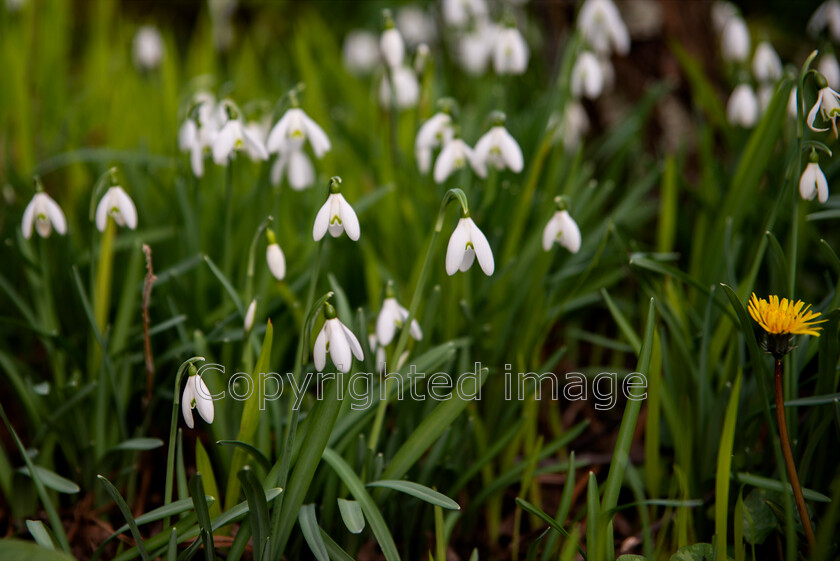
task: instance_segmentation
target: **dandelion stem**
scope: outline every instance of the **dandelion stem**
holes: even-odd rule
[[[810,549],[813,551],[815,546],[815,537],[797,473],[790,445],[785,417],[782,366],[781,360],[775,360],[775,392],[776,410],[779,429],[779,433],[787,471],[793,490],[797,507]]]

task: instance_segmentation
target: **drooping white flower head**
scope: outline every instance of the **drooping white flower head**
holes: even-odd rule
[[[243,324],[245,333],[250,332],[253,326],[255,318],[257,300],[253,299],[248,307],[245,315]]]
[[[816,195],[820,203],[827,202],[829,194],[827,180],[819,165],[816,153],[812,152],[809,162],[801,176],[799,184],[800,195],[805,200],[813,200]]]
[[[816,69],[825,77],[829,87],[835,90],[840,89],[840,63],[833,53],[826,53],[821,57]]]
[[[408,310],[400,305],[393,294],[393,290],[389,284],[386,290],[386,297],[383,302],[382,307],[377,319],[376,326],[376,336],[381,347],[389,345],[392,341],[397,327],[402,328],[408,318],[409,314]],[[410,335],[414,340],[418,341],[422,339],[422,331],[420,326],[416,319],[412,319],[409,329]]]
[[[460,138],[453,138],[444,144],[442,149],[435,163],[433,174],[434,182],[442,183],[455,171],[462,168],[468,164],[472,167],[477,174],[481,175],[481,168],[475,163],[472,149]]]
[[[712,5],[711,12],[712,24],[716,33],[721,34],[729,20],[734,17],[739,17],[739,13],[737,7],[733,4],[727,1],[721,0],[716,0]]]
[[[384,347],[378,344],[377,336],[372,332],[368,337],[369,346],[371,351],[375,353],[375,357],[376,371],[384,375],[386,367],[386,351]]]
[[[493,254],[488,241],[469,215],[460,219],[450,238],[447,249],[445,264],[447,274],[452,276],[459,270],[463,272],[467,271],[476,259],[483,272],[489,277],[493,274],[495,267]]]
[[[524,38],[516,27],[506,27],[498,30],[493,46],[493,64],[494,70],[498,75],[511,74],[516,75],[523,74],[527,68],[529,56],[529,48]]]
[[[204,157],[209,151],[219,131],[219,118],[220,112],[217,108],[214,96],[207,92],[198,92],[193,97],[190,110],[179,131],[178,143],[181,151],[190,153],[190,159],[193,172],[196,177],[202,177],[204,172]]]
[[[348,237],[355,242],[360,238],[360,227],[356,213],[340,192],[341,178],[333,177],[330,183],[330,194],[316,216],[313,228],[313,238],[316,242],[321,240],[328,231],[332,237],[336,238],[346,231]]]
[[[380,49],[383,60],[392,68],[401,66],[403,62],[405,53],[405,46],[402,36],[397,28],[393,26],[393,22],[390,22],[391,27],[387,27],[383,32],[380,38]]]
[[[558,209],[553,215],[546,225],[543,231],[542,242],[543,250],[550,251],[555,243],[564,247],[574,254],[580,250],[581,244],[581,233],[578,226],[567,210],[561,198],[558,198]]]
[[[396,107],[401,110],[409,109],[415,107],[418,103],[420,92],[420,86],[415,72],[410,68],[406,66],[402,66],[391,69],[391,80],[393,80],[396,103]],[[379,94],[379,99],[382,107],[388,109],[391,105],[391,87],[390,80],[384,75],[380,83]]]
[[[488,9],[485,0],[442,0],[442,11],[444,22],[451,27],[461,28],[469,25],[471,21],[484,20],[488,14]]]
[[[433,17],[421,7],[416,5],[409,5],[401,8],[397,11],[396,18],[396,25],[407,45],[411,47],[416,47],[423,43],[428,44],[434,43],[437,38],[437,29]]]
[[[583,136],[589,132],[590,124],[586,111],[579,101],[571,99],[567,103],[556,127],[555,138],[560,139],[567,150],[574,150],[579,146]],[[559,119],[556,115],[554,118],[555,122]],[[554,127],[554,122],[549,124]]]
[[[264,143],[247,128],[242,120],[240,110],[229,100],[225,100],[220,105],[221,112],[226,118],[213,141],[212,148],[213,161],[218,165],[226,166],[237,151],[244,150],[253,160],[267,160],[269,156]]]
[[[163,59],[165,51],[163,40],[157,28],[151,25],[143,25],[137,29],[133,39],[133,57],[135,65],[138,69],[145,70],[154,70],[160,65]]]
[[[279,186],[284,176],[286,177],[289,184],[293,189],[299,191],[305,189],[314,185],[316,176],[314,166],[302,148],[293,148],[284,152],[280,152],[271,169],[270,178],[273,185]]]
[[[767,41],[762,41],[757,46],[753,57],[752,64],[753,74],[758,82],[776,82],[781,79],[783,70],[782,63],[778,55],[772,45]]]
[[[270,132],[266,144],[269,153],[280,153],[302,148],[307,140],[312,148],[314,154],[319,159],[331,149],[331,143],[323,129],[316,123],[301,109],[295,106],[295,100],[292,106],[274,126]]]
[[[101,199],[96,209],[95,218],[96,227],[100,232],[104,232],[107,225],[108,217],[113,218],[116,224],[121,227],[127,227],[132,230],[136,228],[137,224],[137,213],[136,208],[132,200],[121,186],[113,186],[109,188]]]
[[[627,54],[630,49],[630,36],[626,26],[615,4],[610,0],[586,0],[580,10],[577,21],[577,26],[587,44],[597,53],[603,55],[608,55],[613,51],[622,56]]]
[[[429,172],[431,168],[432,150],[449,141],[454,137],[454,129],[451,116],[445,109],[435,114],[420,127],[415,142],[415,154],[417,161],[419,170],[425,174]]]
[[[481,20],[473,29],[460,34],[457,45],[458,60],[464,70],[468,73],[476,76],[484,74],[487,69],[490,60],[493,53],[495,42],[500,30],[497,25],[487,20]]]
[[[524,161],[522,152],[518,143],[503,126],[504,118],[501,114],[497,119],[497,124],[493,127],[478,140],[473,151],[473,159],[477,174],[482,177],[486,177],[486,169],[489,164],[499,170],[508,169],[515,173],[519,173],[523,170]]]
[[[836,91],[827,85],[827,82],[824,76],[818,74],[816,79],[819,89],[817,100],[809,112],[806,121],[810,129],[816,132],[823,132],[829,130],[826,128],[819,128],[814,125],[818,112],[824,121],[830,121],[836,138],[838,135],[836,120],[840,115],[840,94]]]
[[[324,306],[324,313],[326,320],[314,343],[313,354],[314,362],[317,370],[322,372],[326,364],[326,355],[329,354],[334,364],[339,371],[346,373],[350,371],[354,355],[359,361],[364,359],[363,349],[353,332],[348,328],[337,318],[335,310],[328,301]]]
[[[59,205],[47,194],[43,192],[37,192],[24,210],[21,227],[24,238],[28,239],[32,236],[33,227],[42,238],[48,238],[54,228],[59,235],[65,235],[67,228],[65,215]]]
[[[193,409],[197,408],[200,415],[208,424],[212,424],[214,419],[214,405],[212,397],[207,386],[200,375],[193,374],[188,376],[186,385],[182,395],[181,402],[182,413],[187,426],[192,429],[194,426]]]
[[[736,16],[729,19],[723,30],[721,40],[721,51],[723,59],[730,62],[746,62],[749,57],[751,45],[749,31],[745,22],[740,16]]]
[[[379,43],[375,34],[362,30],[353,30],[346,36],[343,44],[342,55],[344,66],[349,72],[359,75],[366,75],[371,73],[375,68],[379,62],[380,58]]]
[[[271,230],[267,230],[267,234],[269,241],[266,252],[266,260],[270,271],[277,281],[281,281],[284,279],[286,272],[286,263],[284,254],[278,243],[276,241],[274,234]]]
[[[582,51],[579,55],[572,69],[570,87],[572,95],[576,98],[580,98],[584,96],[590,99],[595,99],[599,97],[604,90],[605,82],[601,65],[597,57],[593,53],[586,51]]]
[[[757,122],[759,115],[759,109],[758,100],[752,87],[747,84],[739,84],[733,91],[727,103],[727,117],[729,122],[733,125],[749,128],[753,127]]]
[[[810,19],[807,25],[807,31],[811,36],[816,38],[823,29],[827,29],[829,36],[834,43],[840,43],[840,1],[836,0],[828,0],[819,6]]]

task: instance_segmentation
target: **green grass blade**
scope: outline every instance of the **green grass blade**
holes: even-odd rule
[[[150,561],[150,558],[137,525],[129,507],[117,489],[108,479],[101,475],[97,475],[98,479],[102,482],[107,492],[117,505],[123,516],[128,524],[130,530],[135,540],[137,548],[141,558],[145,561]]]
[[[298,519],[305,540],[310,549],[317,561],[329,561],[328,552],[321,536],[321,532],[317,520],[314,503],[300,507]]]
[[[251,529],[254,542],[254,558],[261,558],[270,532],[268,507],[264,491],[262,485],[251,468],[246,466],[239,471],[238,475],[250,509]]]
[[[348,531],[354,534],[359,534],[365,529],[365,521],[361,506],[358,501],[338,498],[337,502],[342,519]]]
[[[418,483],[401,480],[381,480],[367,483],[366,487],[382,487],[394,490],[413,496],[430,504],[451,510],[460,510],[458,503],[445,495]]]
[[[205,501],[201,500],[205,495],[201,473],[196,473],[189,481],[190,492],[197,516],[199,526],[204,533],[203,539],[205,552],[205,557],[207,561],[215,561],[215,552],[213,530],[209,510]]]
[[[726,410],[718,453],[715,489],[715,517],[716,551],[717,559],[726,560],[729,503],[728,499],[729,495],[730,474],[732,461],[732,456],[742,380],[742,375],[739,371],[734,384]]]

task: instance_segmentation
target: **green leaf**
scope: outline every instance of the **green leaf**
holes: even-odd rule
[[[342,519],[349,532],[355,534],[359,534],[364,530],[365,524],[364,516],[359,502],[354,500],[348,500],[338,497],[337,502]]]
[[[325,448],[322,457],[334,470],[353,496],[360,504],[365,517],[368,521],[372,531],[378,542],[387,561],[398,561],[400,557],[395,544],[382,515],[372,498],[366,490],[364,485],[345,460],[330,448]]]
[[[41,520],[26,520],[26,525],[28,530],[37,544],[42,547],[49,550],[54,551],[56,550],[56,546],[48,529]]]
[[[834,394],[811,396],[805,398],[801,398],[784,402],[784,407],[808,406],[812,406],[830,404],[840,402],[840,393],[834,393]]]
[[[196,470],[201,473],[205,484],[206,493],[210,496],[215,498],[219,498],[219,492],[210,458],[200,439],[196,438],[196,445],[195,453],[196,463]],[[211,517],[218,516],[221,512],[220,501],[214,501],[208,504],[208,510]]]
[[[737,424],[737,419],[742,381],[742,373],[739,368],[726,409],[718,451],[715,490],[715,528],[717,551],[717,558],[722,559],[726,557],[729,504],[729,487],[734,441]]]
[[[772,510],[768,505],[766,501],[768,497],[766,489],[756,488],[751,491],[743,502],[743,514],[744,536],[745,540],[749,543],[755,545],[763,543],[776,527],[777,521]]]
[[[774,491],[781,493],[785,491],[792,496],[793,494],[792,489],[789,483],[784,485],[780,482],[776,480],[748,473],[739,472],[736,476],[737,480],[741,483],[767,490]],[[817,502],[831,503],[831,499],[827,496],[823,494],[813,490],[802,488],[803,495],[805,499]]]
[[[191,498],[187,498],[173,502],[168,505],[159,507],[135,518],[135,522],[138,526],[183,513],[194,508],[193,502]],[[124,532],[130,527],[126,524],[119,528],[108,538],[109,540]],[[211,496],[204,496],[209,508],[216,501],[215,498]]]
[[[215,561],[215,552],[213,532],[213,527],[206,502],[200,499],[205,496],[201,473],[196,473],[189,481],[190,492],[197,515],[199,526],[204,533],[203,538],[205,553],[205,557],[207,561]]]
[[[235,440],[220,440],[215,443],[222,446],[231,446],[240,448],[246,451],[250,455],[262,466],[267,470],[271,470],[271,464],[267,457],[258,449],[251,444]]]
[[[45,486],[61,493],[70,494],[74,494],[80,492],[80,487],[72,481],[61,476],[50,470],[41,466],[35,465],[34,469]],[[28,467],[24,466],[17,469],[18,472],[30,477],[30,472]]]
[[[317,521],[314,504],[301,506],[298,518],[302,533],[306,542],[317,561],[329,561],[329,558],[326,547],[321,536],[320,528]]]
[[[401,480],[381,480],[367,483],[367,487],[382,487],[392,489],[413,496],[430,504],[451,510],[460,510],[460,506],[456,502],[445,495],[418,483]]]
[[[671,556],[669,561],[710,561],[715,559],[712,545],[707,543],[699,543],[686,546],[681,548]]]
[[[250,466],[246,466],[239,471],[238,475],[250,509],[251,528],[254,545],[254,558],[258,559],[262,557],[261,553],[265,551],[266,541],[269,537],[269,518],[267,502],[265,496],[262,485],[257,478]]]
[[[7,561],[76,561],[72,557],[64,553],[50,550],[31,542],[14,539],[4,539],[0,541],[0,559]]]
[[[107,492],[117,505],[123,516],[126,520],[137,545],[136,546],[141,557],[145,561],[151,561],[146,549],[143,540],[131,511],[127,504],[117,489],[108,479],[101,475],[97,475],[98,479],[102,482]]]
[[[126,440],[114,447],[112,450],[117,451],[146,451],[156,449],[163,446],[164,442],[160,439],[156,438],[135,438],[133,439]]]

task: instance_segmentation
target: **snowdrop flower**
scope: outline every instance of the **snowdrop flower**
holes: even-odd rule
[[[373,33],[362,30],[352,30],[345,38],[343,45],[342,56],[344,65],[347,70],[354,74],[361,75],[365,75],[372,72],[380,60],[379,45],[377,38]]]
[[[190,374],[181,398],[181,406],[184,419],[189,428],[194,428],[193,408],[197,408],[200,415],[208,424],[212,424],[214,419],[214,406],[212,397],[207,386],[200,375],[196,374]]]
[[[132,200],[127,194],[121,186],[112,186],[107,191],[98,204],[95,215],[95,223],[97,228],[100,232],[104,232],[107,225],[109,215],[119,227],[125,226],[132,230],[137,228],[137,215],[136,208]]]
[[[266,260],[271,274],[279,281],[283,280],[286,273],[286,266],[285,257],[280,247],[277,242],[273,231],[267,228],[266,235],[268,242],[266,253]]]
[[[385,29],[380,38],[380,48],[381,54],[386,63],[392,68],[398,67],[402,65],[405,53],[405,46],[402,36],[395,26],[389,11],[385,9]]]
[[[753,58],[752,64],[753,74],[758,82],[776,82],[781,79],[783,70],[781,61],[775,50],[768,41],[763,41],[757,45]]]
[[[290,186],[295,190],[300,191],[313,185],[316,177],[315,170],[309,158],[301,148],[293,148],[284,152],[280,152],[271,169],[270,178],[273,185],[279,186],[284,175],[285,175]]]
[[[759,113],[758,101],[752,87],[747,84],[739,84],[733,91],[727,104],[727,117],[730,124],[748,128],[754,126],[758,119]]]
[[[419,100],[420,88],[417,77],[413,70],[405,66],[401,66],[391,69],[391,80],[393,80],[397,108],[403,110],[416,106]],[[390,108],[392,94],[390,81],[387,76],[383,76],[379,91],[380,103],[385,109]]]
[[[496,38],[500,29],[490,21],[482,21],[471,31],[460,36],[458,43],[458,60],[465,71],[472,75],[480,75],[485,72],[492,56]]]
[[[579,145],[583,136],[589,132],[590,124],[587,114],[581,103],[573,99],[566,104],[562,117],[556,130],[556,137],[562,140],[564,147],[568,150],[575,150]]]
[[[830,121],[836,138],[838,135],[836,120],[840,115],[840,94],[828,86],[826,78],[820,74],[817,74],[815,81],[819,90],[817,99],[807,116],[807,123],[809,128],[816,132],[823,132],[829,129],[815,127],[814,124],[818,112],[820,113],[823,120]]]
[[[154,70],[159,66],[163,58],[165,50],[162,38],[157,28],[151,25],[145,25],[138,28],[133,39],[133,55],[135,66],[142,70]]]
[[[744,62],[748,60],[750,49],[750,38],[749,31],[745,22],[740,16],[730,18],[723,30],[721,41],[721,50],[723,59],[730,62]]]
[[[418,45],[415,56],[413,67],[418,76],[422,76],[430,56],[430,49],[426,43],[422,43]]]
[[[67,229],[65,216],[59,205],[46,193],[39,191],[33,197],[25,209],[23,214],[21,228],[24,238],[28,239],[32,236],[33,227],[42,238],[47,238],[51,235],[53,228],[59,235],[64,235]]]
[[[794,86],[791,90],[791,92],[788,100],[787,109],[788,116],[796,118],[798,114],[797,99],[797,87]]]
[[[394,296],[393,289],[390,282],[386,289],[386,296],[376,322],[376,336],[381,347],[389,345],[392,341],[397,327],[402,328],[408,317],[409,311],[400,305]],[[409,329],[410,335],[414,340],[419,341],[422,339],[422,331],[419,324],[416,319],[412,319]]]
[[[324,315],[326,320],[320,332],[315,341],[313,352],[315,366],[318,371],[323,371],[326,364],[326,356],[328,352],[336,368],[343,373],[350,372],[353,356],[360,360],[364,359],[363,350],[356,336],[337,317],[336,311],[330,303],[326,302],[324,306]]]
[[[199,92],[193,98],[191,111],[179,130],[178,144],[181,151],[190,153],[190,159],[193,172],[196,177],[202,177],[204,172],[204,158],[216,137],[219,130],[215,99],[212,95],[206,92]]]
[[[574,254],[578,252],[581,246],[581,234],[578,226],[567,210],[562,197],[556,198],[557,210],[546,225],[543,231],[542,242],[544,251],[550,251],[554,244],[557,243],[564,247]]]
[[[800,195],[805,200],[813,200],[816,195],[820,203],[825,203],[828,199],[829,194],[827,181],[825,176],[819,166],[817,152],[812,150],[809,162],[802,174],[799,184]]]
[[[324,130],[307,115],[303,110],[296,106],[296,101],[293,97],[292,106],[274,126],[270,132],[266,144],[267,150],[272,153],[279,153],[295,148],[300,149],[308,141],[316,157],[320,159],[327,152],[331,149],[331,143]]]
[[[237,150],[245,150],[248,155],[256,160],[267,160],[269,156],[265,146],[260,138],[256,137],[242,122],[239,111],[232,102],[227,100],[221,104],[227,118],[214,140],[212,146],[213,159],[216,164],[226,166]]]
[[[509,74],[518,75],[524,73],[527,68],[529,53],[529,49],[527,44],[518,29],[512,25],[503,29],[499,30],[493,46],[493,62],[494,70],[498,75]]]
[[[509,169],[515,173],[520,173],[523,168],[523,155],[520,147],[517,142],[504,127],[504,114],[499,114],[496,118],[496,124],[478,140],[473,151],[473,156],[476,172],[480,177],[486,177],[486,165],[491,165],[498,170]]]
[[[571,82],[570,86],[572,95],[577,98],[584,96],[590,99],[595,99],[600,96],[604,89],[605,81],[601,66],[597,57],[593,53],[586,51],[582,51],[579,55],[573,67],[571,77]]]
[[[840,43],[840,1],[836,0],[828,0],[819,6],[810,19],[807,25],[807,31],[812,37],[817,37],[823,29],[827,29],[830,37],[836,43]]]
[[[468,163],[478,175],[482,175],[474,160],[473,150],[460,138],[453,138],[444,145],[435,163],[433,174],[434,182],[442,183],[456,170],[462,168]]]
[[[432,150],[449,141],[454,137],[454,128],[452,124],[452,118],[449,112],[450,108],[447,104],[441,112],[436,113],[419,128],[415,142],[415,154],[420,172],[424,174],[428,173],[431,168]],[[441,103],[448,104],[448,102],[443,99]]]
[[[328,231],[332,237],[336,238],[346,231],[348,237],[355,242],[360,238],[360,227],[356,213],[340,192],[341,178],[333,177],[330,183],[330,194],[316,216],[313,228],[313,238],[316,242],[321,240]]]
[[[470,217],[466,215],[461,218],[450,238],[447,249],[445,264],[447,274],[452,276],[459,270],[463,272],[468,271],[476,258],[483,272],[489,277],[493,274],[495,267],[493,254],[488,241]]]
[[[5,7],[9,13],[15,13],[21,10],[28,0],[5,0]]]
[[[253,326],[255,318],[257,300],[253,299],[250,304],[246,312],[244,320],[244,329],[245,333],[250,332]]]
[[[407,44],[412,47],[417,46],[423,43],[433,43],[437,37],[437,31],[434,20],[425,10],[418,6],[411,5],[403,7],[397,12],[396,19],[396,26]]]
[[[739,17],[737,8],[731,3],[726,1],[719,0],[714,2],[713,2],[711,11],[712,23],[715,30],[718,34],[721,34],[729,20],[734,17]]]
[[[442,5],[442,10],[443,18],[446,24],[453,27],[465,27],[472,21],[485,19],[488,13],[488,9],[485,0],[443,0]]]
[[[607,55],[613,50],[622,56],[627,54],[630,49],[630,37],[626,26],[612,0],[586,0],[580,10],[577,21],[577,26],[588,45],[598,54]]]
[[[836,90],[840,89],[840,64],[833,53],[827,53],[821,57],[819,64],[818,62],[817,70],[824,75],[828,84],[832,89]]]

